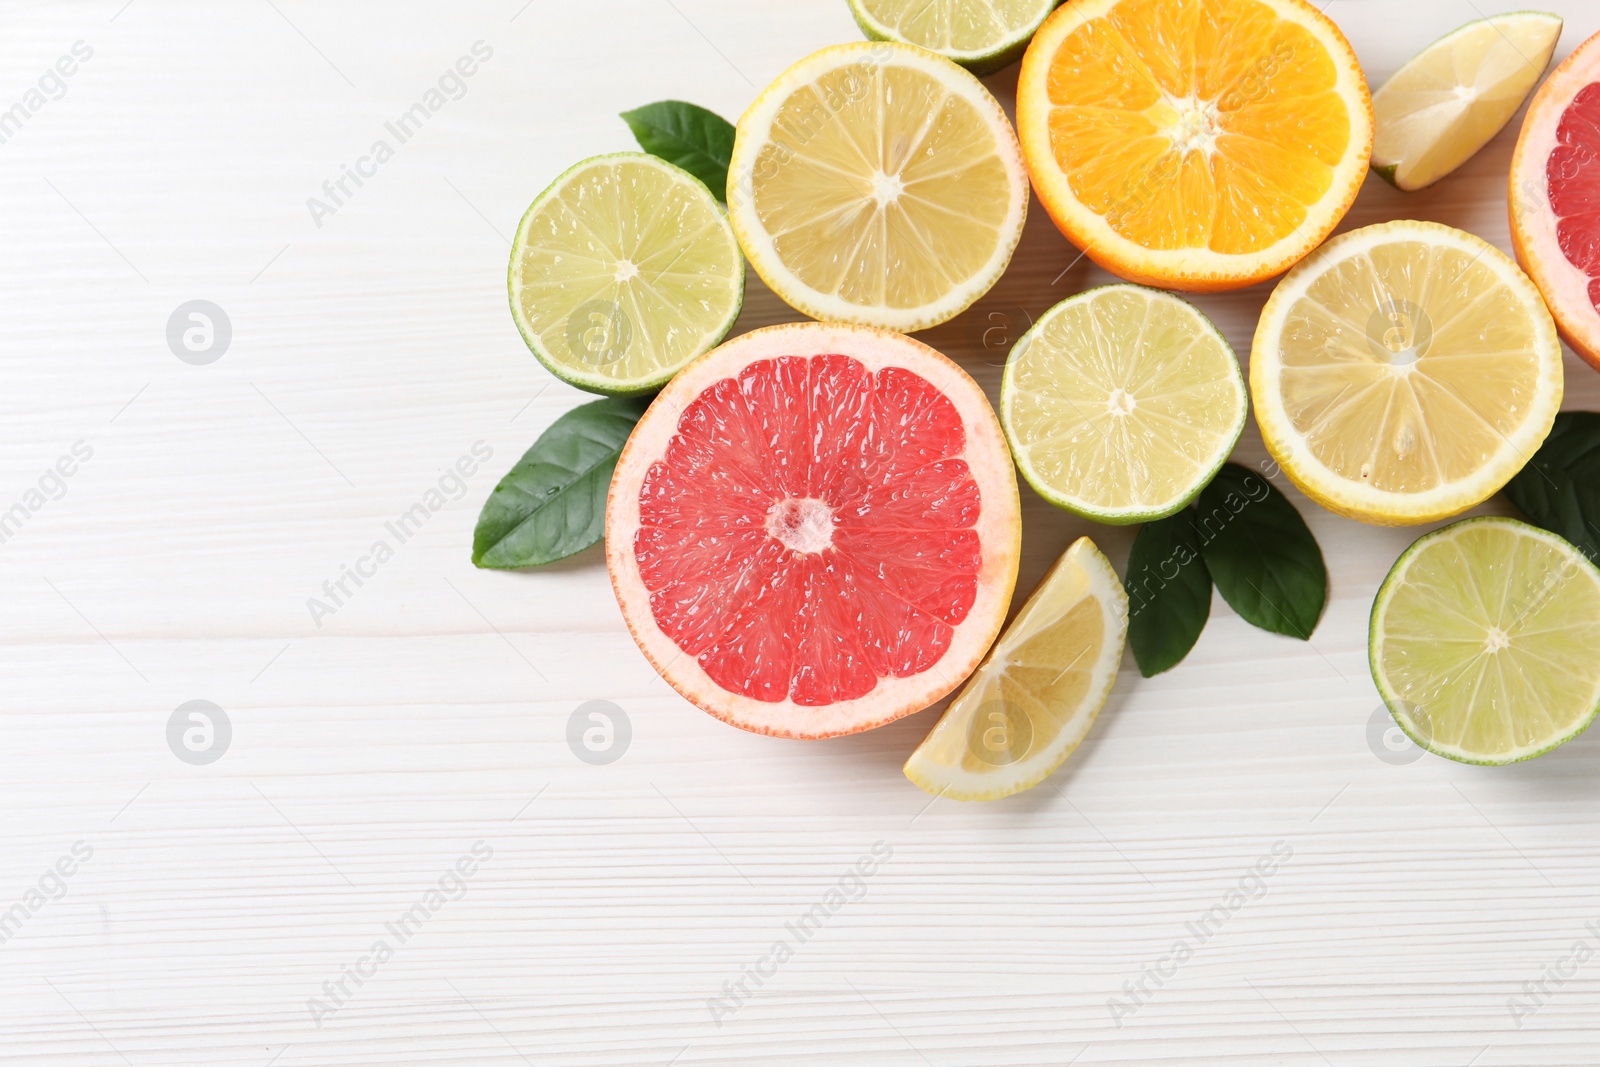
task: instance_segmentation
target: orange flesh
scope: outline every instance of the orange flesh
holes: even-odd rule
[[[1068,34],[1051,60],[1048,83],[1051,148],[1077,199],[1127,239],[1152,250],[1203,248],[1230,255],[1260,252],[1293,233],[1328,192],[1351,137],[1350,113],[1337,91],[1337,70],[1324,45],[1302,26],[1283,19],[1258,0],[1125,0]]]

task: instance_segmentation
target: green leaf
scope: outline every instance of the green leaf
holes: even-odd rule
[[[621,114],[644,150],[684,169],[706,184],[719,202],[726,198],[727,174],[735,137],[735,127],[720,116],[696,105],[680,101],[668,100],[649,104]]]
[[[1184,658],[1196,642],[1208,619],[1213,583],[1201,553],[1193,508],[1186,508],[1172,516],[1143,524],[1130,551],[1125,583],[1130,605],[1128,640],[1142,676],[1149,677],[1169,669]]]
[[[1196,526],[1207,567],[1225,601],[1246,621],[1259,628],[1308,641],[1326,601],[1327,576],[1323,558],[1316,540],[1295,507],[1261,473],[1227,462],[1199,496]]]
[[[1552,430],[1530,462],[1504,487],[1507,497],[1536,524],[1568,540],[1591,559],[1600,563],[1600,412],[1563,412],[1556,416]]]
[[[472,562],[482,568],[513,568],[550,563],[571,555],[602,539],[606,499],[612,473],[623,445],[650,402],[648,398],[607,398],[580,406],[557,419],[498,484],[482,508],[474,534]]]

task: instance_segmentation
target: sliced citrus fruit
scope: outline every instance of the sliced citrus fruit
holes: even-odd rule
[[[1244,382],[1236,356],[1216,327],[1187,301],[1164,292],[1131,285],[1112,285],[1077,294],[1052,307],[1011,349],[1002,379],[1000,417],[1018,467],[1029,484],[1051,503],[1093,520],[1115,524],[1142,522],[1174,513],[1195,497],[1225,461],[1242,431],[1248,406]]]
[[[934,728],[903,766],[908,779],[927,792],[960,800],[990,800],[1012,795],[1036,785],[1057,768],[1084,738],[1106,700],[1117,674],[1127,631],[1127,596],[1110,563],[1089,538],[1081,537],[1059,559]]]
[[[1371,168],[1400,189],[1410,191],[1429,186],[1462,165],[1502,129],[1543,75],[1560,37],[1563,21],[1556,15],[1525,10],[1472,21],[1434,42],[1403,66],[1373,94],[1375,131]]]
[[[925,707],[953,689],[976,665],[1003,624],[1016,575],[1020,526],[1017,487],[998,421],[979,387],[957,365],[919,341],[877,329],[809,323],[769,327],[738,336],[684,369],[653,402],[618,459],[607,502],[607,565],[625,622],[650,663],[682,695],[711,714],[743,729],[786,737],[817,738],[866,730]]]
[[[814,318],[910,331],[923,329],[956,316],[990,288],[1003,272],[1021,235],[1028,198],[1027,180],[1013,131],[1001,107],[976,78],[950,61],[910,44],[860,42],[823,49],[793,65],[760,94],[740,120],[729,169],[727,202],[734,228],[750,262],[776,295]]]
[[[1375,598],[1369,629],[1369,658],[1374,679],[1397,724],[1423,749],[1467,763],[1504,764],[1539,756],[1579,734],[1595,719],[1600,695],[1600,570],[1569,542],[1548,532],[1508,518],[1484,517],[1460,521],[1423,536],[1400,556]]]
[[[852,13],[860,29],[872,40],[889,40],[921,46],[953,60],[979,76],[1002,69],[1020,57],[1034,32],[1060,0],[849,0]]]
[[[1536,289],[1511,259],[1475,235],[1431,222],[1395,221],[1353,230],[1331,240],[1281,280],[1263,310],[1253,342],[1250,371],[1251,400],[1267,448],[1295,484],[1324,508],[1383,526],[1427,522],[1457,514],[1492,495],[1530,459],[1549,431],[1563,394],[1561,348],[1553,324]]]
[[[1509,194],[1511,234],[1515,253],[1541,292],[1564,338],[1589,364],[1600,370],[1600,33],[1586,40],[1552,72],[1530,103],[1512,160]]]
[[[1098,265],[1124,278],[1170,288],[1207,291],[1242,287],[1278,274],[1315,248],[1344,216],[1365,176],[1372,143],[1371,101],[1357,58],[1332,21],[1302,0],[1067,0],[1037,32],[1024,57],[1018,84],[1018,132],[1033,187],[1059,229]]]
[[[731,225],[711,192],[690,174],[655,157],[639,153],[619,153],[592,157],[570,168],[532,202],[519,225],[510,260],[509,289],[512,314],[525,342],[544,366],[564,381],[583,389],[609,395],[632,395],[656,390],[688,362],[721,341],[737,318],[743,298],[743,262]]]

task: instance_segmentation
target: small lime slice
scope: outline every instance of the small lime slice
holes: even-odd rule
[[[744,262],[727,216],[709,190],[689,173],[655,157],[637,152],[591,157],[568,170],[534,200],[519,225],[511,256],[508,281],[512,314],[529,349],[554,375],[580,388],[608,395],[633,395],[657,390],[686,364],[719,343],[733,325],[743,303]]]
[[[1373,95],[1375,130],[1371,167],[1401,190],[1411,191],[1428,186],[1453,171],[1483,147],[1506,124],[1544,74],[1564,26],[1558,15],[1524,10],[1472,21],[1434,42],[1398,70]]]
[[[1062,764],[1087,734],[1115,682],[1126,638],[1128,598],[1110,563],[1089,538],[1079,538],[1056,563],[929,734],[904,765],[904,773],[919,789],[958,800],[990,800],[1012,795],[1036,785]]]
[[[1051,308],[1015,345],[1007,361],[1001,387],[1001,420],[1018,466],[1026,481],[1051,504],[1110,525],[1140,522],[1173,514],[1195,497],[1225,461],[1241,434],[1247,411],[1247,394],[1236,355],[1215,326],[1188,302],[1165,292],[1120,283],[1075,295]]]
[[[1397,723],[1420,747],[1451,759],[1474,764],[1503,764],[1538,757],[1581,733],[1596,718],[1600,695],[1600,570],[1569,542],[1548,532],[1505,517],[1465,519],[1423,536],[1400,556],[1375,598],[1369,629],[1369,657],[1374,680]]]
[[[869,39],[894,41],[917,45],[946,56],[980,76],[1002,69],[1020,57],[1037,29],[1061,0],[849,0],[852,13],[860,29]]]

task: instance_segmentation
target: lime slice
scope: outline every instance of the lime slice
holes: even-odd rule
[[[851,13],[867,38],[919,45],[955,61],[975,74],[984,75],[1001,69],[1019,58],[1037,29],[1061,0],[850,0]]]
[[[1397,561],[1376,596],[1370,620],[1369,655],[1374,681],[1399,726],[1420,746],[1445,757],[1467,763],[1503,764],[1540,756],[1582,732],[1595,718],[1600,698],[1600,572],[1574,545],[1551,533],[1505,517],[1481,517],[1460,521],[1421,537]]]
[[[1085,737],[1111,690],[1122,657],[1127,627],[1127,596],[1110,563],[1089,538],[1079,538],[1055,564],[930,733],[903,766],[908,779],[929,793],[961,800],[990,800],[1012,795],[1036,785],[1057,768]]]
[[[518,228],[509,266],[510,304],[518,329],[535,356],[556,376],[582,389],[609,395],[631,395],[657,390],[683,366],[716,345],[733,325],[743,303],[743,259],[728,219],[709,190],[690,174],[655,157],[636,152],[591,157],[568,170],[532,202]]]
[[[1236,356],[1216,327],[1189,303],[1168,293],[1120,283],[1077,294],[1051,308],[1013,347],[1002,378],[1000,414],[1019,471],[1038,493],[1053,504],[1097,521],[1114,524],[1141,522],[1172,514],[1194,498],[1225,461],[1243,430],[1248,397]]]
[[[1375,130],[1371,167],[1401,190],[1417,190],[1440,180],[1476,153],[1505,125],[1539,81],[1555,49],[1564,22],[1557,15],[1523,10],[1470,22],[1433,43],[1395,72],[1373,95]]]

